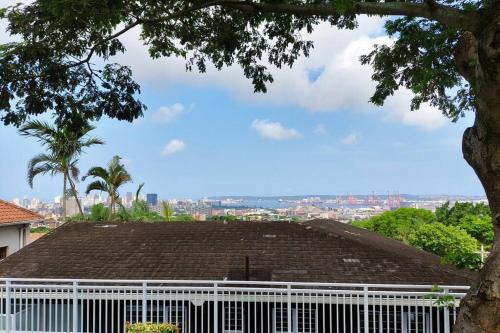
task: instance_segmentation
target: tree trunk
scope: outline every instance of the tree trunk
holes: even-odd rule
[[[476,95],[476,111],[474,125],[466,130],[464,134],[462,147],[464,158],[474,170],[484,187],[492,213],[495,236],[494,242],[491,252],[479,274],[479,279],[474,283],[466,297],[461,303],[459,314],[454,327],[454,332],[474,333],[479,332],[500,333],[500,5],[492,10],[492,19],[484,21],[491,23],[475,36],[469,33],[464,34],[456,49],[457,66],[460,72],[474,87]]]
[[[63,219],[67,218],[66,217],[67,207],[66,199],[67,193],[66,194],[67,188],[67,177],[65,172],[63,175],[63,198],[62,196],[63,204]]]
[[[116,214],[115,213],[114,209],[115,205],[115,199],[114,194],[111,194],[110,196],[111,200],[110,205],[111,203],[111,210],[110,208],[111,214],[112,215]]]
[[[77,193],[75,185],[70,176],[68,174],[68,179],[72,192],[73,195],[76,201],[79,211],[80,215],[84,215],[81,204],[78,198],[78,193]]]

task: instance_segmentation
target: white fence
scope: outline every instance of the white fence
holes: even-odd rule
[[[215,281],[148,281],[92,280],[18,279],[0,279],[0,332],[125,332],[125,322],[170,322],[178,325],[182,333],[314,333],[355,332],[361,333],[378,332],[449,332],[456,316],[460,300],[469,288],[464,286],[444,286],[439,289],[428,285],[372,285],[348,284]]]

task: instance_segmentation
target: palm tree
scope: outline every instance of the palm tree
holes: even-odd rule
[[[94,190],[97,190],[108,193],[111,201],[111,210],[112,214],[115,214],[115,206],[119,199],[119,194],[118,190],[120,186],[133,180],[123,164],[120,163],[121,157],[117,156],[114,156],[108,165],[106,169],[102,167],[92,167],[82,179],[83,180],[90,176],[94,178],[100,178],[100,180],[95,180],[87,186],[86,192],[87,194]]]
[[[172,207],[169,203],[168,201],[162,201],[162,208],[163,216],[165,221],[172,221],[173,217],[173,211]]]
[[[77,165],[78,161],[78,156],[82,153],[84,149],[94,145],[104,144],[104,141],[98,138],[88,136],[89,132],[96,128],[86,122],[80,122],[78,126],[72,126],[69,124],[58,126],[54,126],[42,121],[32,120],[23,125],[19,130],[21,135],[35,138],[47,149],[47,153],[43,153],[36,156],[31,159],[28,164],[27,177],[28,184],[33,187],[34,178],[38,175],[43,174],[49,174],[52,176],[59,174],[63,174],[63,216],[66,217],[66,204],[69,184],[71,195],[75,198],[79,211],[83,216],[83,211],[78,196],[75,184],[78,180],[79,170]]]

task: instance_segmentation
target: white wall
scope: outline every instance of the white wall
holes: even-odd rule
[[[0,247],[8,246],[7,255],[10,255],[17,251],[22,247],[26,245],[29,235],[29,225],[25,224],[18,224],[20,225],[4,226],[0,226]]]

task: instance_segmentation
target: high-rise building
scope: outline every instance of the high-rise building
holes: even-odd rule
[[[132,192],[127,192],[125,197],[124,198],[123,203],[126,207],[130,207],[132,204],[134,200],[134,196]]]
[[[146,201],[148,205],[153,206],[157,206],[158,204],[158,194],[154,193],[149,193],[147,194],[146,195]]]
[[[24,197],[26,198],[23,198],[22,203],[22,207],[27,208],[28,208],[31,202],[28,198]]]
[[[75,215],[79,214],[79,209],[76,201],[74,197],[71,197],[66,200],[66,215],[69,216]]]
[[[14,198],[12,201],[12,203],[18,206],[21,206],[21,202],[19,198]]]
[[[30,209],[38,209],[40,207],[41,203],[40,199],[36,198],[33,198],[31,201],[31,202],[29,206]]]

